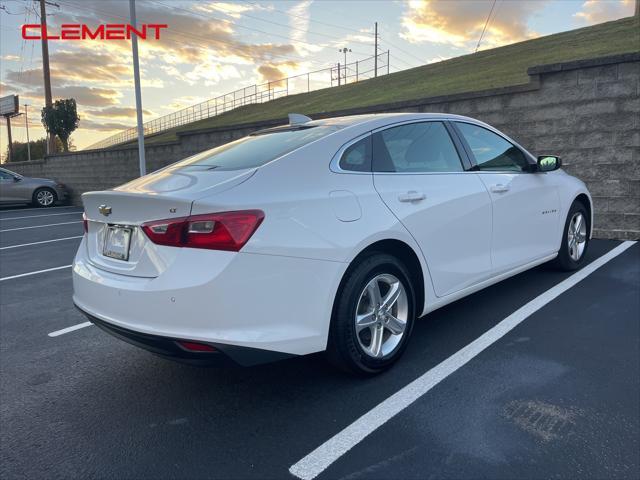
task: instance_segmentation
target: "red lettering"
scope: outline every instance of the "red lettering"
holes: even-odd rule
[[[27,32],[28,29],[40,29],[42,25],[38,24],[24,24],[26,25],[22,25],[22,38],[28,40],[37,40],[41,38],[41,36],[38,36],[28,35]]]
[[[154,39],[159,40],[161,29],[168,28],[168,24],[143,24],[138,28],[128,24],[102,24],[98,26],[93,30],[85,24],[62,24],[61,27],[60,35],[55,35],[49,34],[45,25],[37,24],[25,24],[21,26],[22,38],[26,40],[38,40],[43,38],[50,40],[82,40],[89,39],[93,40],[97,39],[104,40],[121,40],[130,39],[135,36],[146,41],[148,28],[154,31]],[[38,30],[37,33],[31,31]]]
[[[125,24],[106,24],[106,40],[125,40]]]
[[[43,34],[45,39],[50,40],[56,40],[60,39],[60,37],[51,35],[48,34],[46,25],[41,25],[41,30]]]
[[[147,28],[146,24],[141,25],[143,26],[141,32],[131,25],[127,24],[126,27],[126,38],[129,39],[131,38],[132,34],[142,39],[146,39],[147,35]]]
[[[105,38],[105,25],[99,25],[93,33],[87,25],[83,24],[81,31],[81,38],[84,39],[89,38],[94,40],[99,37],[101,39]]]
[[[168,25],[166,24],[148,24],[148,27],[151,29],[155,29],[155,33],[154,37],[156,40],[160,39],[160,29],[163,28],[168,28]]]
[[[80,24],[61,24],[61,39],[66,40],[81,40],[80,31]]]

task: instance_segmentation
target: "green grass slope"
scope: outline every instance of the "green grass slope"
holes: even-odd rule
[[[442,95],[459,93],[528,83],[527,70],[530,66],[640,51],[640,21],[636,16],[623,19],[538,38],[414,68],[357,83],[290,96],[262,104],[245,106],[215,117],[188,124],[148,138],[149,144],[174,140],[176,132],[252,122],[286,117],[289,112],[311,114]]]

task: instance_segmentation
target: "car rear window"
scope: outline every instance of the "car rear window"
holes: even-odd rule
[[[259,167],[273,160],[294,150],[339,130],[341,127],[334,125],[321,125],[298,128],[284,129],[276,129],[268,131],[259,132],[229,143],[201,153],[177,163],[176,167],[200,167],[221,170],[236,170]]]

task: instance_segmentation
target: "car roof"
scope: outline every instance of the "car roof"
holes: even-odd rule
[[[339,126],[343,128],[353,126],[362,126],[369,124],[374,128],[390,123],[415,120],[437,120],[450,119],[463,120],[481,124],[484,123],[472,118],[448,113],[381,113],[377,114],[365,114],[337,117],[315,120],[305,123],[305,125],[332,125]]]

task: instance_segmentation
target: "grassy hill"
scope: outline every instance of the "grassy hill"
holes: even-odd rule
[[[215,117],[188,124],[148,138],[147,143],[152,144],[176,139],[175,132],[281,118],[292,112],[312,115],[318,113],[447,94],[452,94],[527,83],[529,78],[526,72],[529,67],[542,64],[561,62],[631,52],[640,51],[640,21],[636,16],[547,36],[459,57],[352,84],[290,96],[262,104],[245,106]]]

